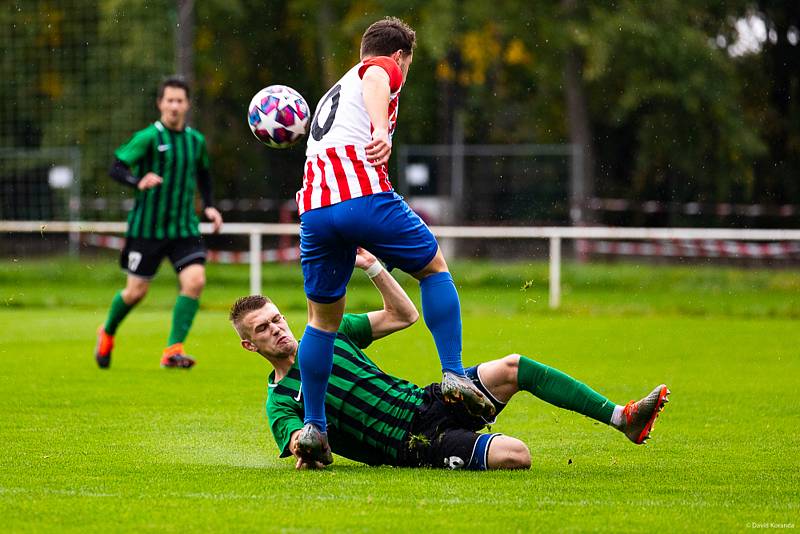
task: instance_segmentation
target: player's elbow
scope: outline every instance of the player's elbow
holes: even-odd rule
[[[392,309],[390,313],[391,313],[392,322],[394,326],[393,330],[395,331],[404,329],[409,327],[418,321],[419,317],[419,313],[412,303],[409,300],[408,305],[400,306]]]
[[[405,310],[403,318],[405,324],[404,328],[409,327],[414,324],[419,320],[420,315],[416,308],[412,305],[409,309]]]

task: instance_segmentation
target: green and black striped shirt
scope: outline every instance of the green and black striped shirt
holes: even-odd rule
[[[385,373],[360,350],[372,342],[372,331],[366,314],[357,315],[345,314],[334,347],[333,367],[329,382],[325,404],[330,444],[333,452],[348,458],[372,465],[395,464],[400,450],[404,445],[417,407],[422,404],[424,391],[416,385]],[[304,413],[299,368],[296,360],[286,377],[275,383],[274,370],[269,376],[269,390],[266,408],[271,430],[283,458],[290,456],[289,445],[291,434],[303,426]]]
[[[195,212],[194,201],[199,172],[208,175],[209,159],[204,136],[195,129],[187,127],[182,131],[174,131],[165,127],[160,121],[156,122],[137,132],[124,144],[115,151],[115,156],[130,168],[132,173],[138,177],[142,177],[149,172],[153,172],[163,178],[163,184],[144,191],[137,190],[135,204],[128,217],[127,237],[150,239],[169,239],[199,236],[199,221]]]

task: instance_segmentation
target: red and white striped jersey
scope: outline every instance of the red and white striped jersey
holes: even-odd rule
[[[328,206],[349,199],[392,190],[386,165],[375,167],[368,162],[365,153],[365,146],[371,142],[373,129],[364,102],[362,91],[362,76],[369,66],[376,65],[386,70],[390,77],[389,128],[390,143],[396,125],[399,95],[402,84],[402,73],[398,65],[390,57],[371,57],[354,66],[326,93],[317,106],[308,137],[302,188],[295,195],[300,214],[312,209]]]

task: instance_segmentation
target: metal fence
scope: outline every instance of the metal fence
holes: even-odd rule
[[[409,197],[411,205],[420,205],[429,212],[433,221],[440,224],[465,224],[503,221],[509,223],[567,224],[575,217],[569,211],[573,193],[571,184],[574,178],[582,173],[583,153],[578,147],[569,144],[551,145],[528,144],[480,145],[449,144],[445,145],[401,145],[397,147],[397,167],[396,186],[401,193]]]
[[[561,299],[561,258],[562,240],[620,240],[624,239],[641,240],[722,240],[776,242],[789,242],[800,241],[800,230],[759,230],[668,228],[554,227],[486,226],[482,227],[435,226],[430,228],[438,238],[483,239],[536,239],[549,241],[549,304],[551,308],[559,308]],[[261,280],[262,236],[296,236],[299,232],[299,224],[268,224],[230,223],[223,226],[221,234],[249,236],[250,291],[254,294],[261,293]],[[35,233],[56,232],[77,234],[89,232],[110,233],[123,233],[126,228],[126,222],[0,221],[0,233]],[[202,234],[211,234],[211,225],[203,223],[201,227]]]
[[[106,177],[114,149],[151,120],[155,112],[155,87],[160,79],[174,70],[174,34],[176,10],[173,0],[150,0],[146,2],[86,2],[82,0],[27,0],[23,2],[0,2],[0,46],[2,53],[0,64],[0,147],[7,151],[42,156],[50,152],[57,160],[64,150],[80,150],[78,169],[73,169],[75,176],[80,176],[86,194],[98,188],[101,197],[106,190],[118,194],[119,187]],[[0,181],[8,181],[7,175],[1,174]]]

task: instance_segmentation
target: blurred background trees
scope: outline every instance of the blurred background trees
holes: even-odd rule
[[[421,1],[207,0],[202,2],[159,0],[100,0],[96,2],[34,0],[2,4],[0,39],[4,52],[0,68],[0,142],[3,148],[80,146],[84,195],[118,196],[120,189],[105,176],[114,148],[156,116],[154,101],[157,81],[178,68],[181,7],[193,6],[190,35],[191,57],[181,56],[195,83],[193,123],[209,137],[218,197],[290,200],[299,184],[303,157],[301,146],[284,152],[262,148],[246,128],[245,109],[252,95],[263,86],[280,82],[300,90],[313,108],[325,90],[358,59],[359,36],[370,23],[388,13],[403,18],[417,30],[418,45],[408,83],[401,98],[401,117],[395,137],[395,144],[442,144],[577,143],[584,154],[582,202],[595,197],[670,202],[800,204],[800,4],[773,0],[618,2],[558,0],[435,0]],[[600,222],[644,223],[634,216],[630,220]]]

